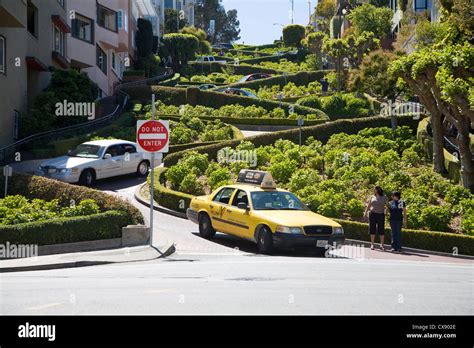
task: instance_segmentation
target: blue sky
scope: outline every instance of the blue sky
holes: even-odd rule
[[[291,7],[291,0],[223,0],[222,3],[226,10],[235,9],[238,11],[238,19],[240,20],[241,38],[240,43],[244,42],[247,44],[264,44],[271,43],[276,39],[280,39],[282,26],[276,25],[274,27],[273,23],[280,23],[285,25],[291,23],[289,15]],[[308,0],[294,0],[294,23],[305,25],[309,23],[309,9]],[[317,0],[311,0],[311,9],[317,4]]]

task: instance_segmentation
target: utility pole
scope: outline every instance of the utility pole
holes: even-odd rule
[[[291,24],[294,24],[294,0],[291,0]]]
[[[309,12],[309,24],[311,24],[312,9],[311,6],[311,0],[308,0]]]

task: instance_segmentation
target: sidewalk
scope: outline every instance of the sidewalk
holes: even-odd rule
[[[119,263],[154,260],[166,256],[159,253],[154,247],[146,246],[133,247],[109,250],[50,255],[16,259],[0,260],[0,273],[43,270],[47,270],[63,268],[70,268]]]

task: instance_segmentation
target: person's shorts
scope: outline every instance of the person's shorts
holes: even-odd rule
[[[369,217],[369,233],[372,235],[378,235],[383,236],[384,234],[385,228],[384,223],[385,225],[385,214],[381,214],[372,212],[370,212]]]

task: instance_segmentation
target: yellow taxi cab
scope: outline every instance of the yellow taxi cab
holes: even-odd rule
[[[217,231],[243,238],[257,243],[259,253],[271,254],[275,248],[286,248],[309,247],[325,250],[329,245],[342,244],[345,240],[343,228],[333,220],[313,212],[293,194],[287,190],[278,189],[270,173],[266,172],[250,170],[242,170],[239,174],[236,184],[223,186],[214,191],[211,195],[194,197],[187,211],[188,219],[199,225],[199,231],[201,236],[208,239],[212,238]]]

